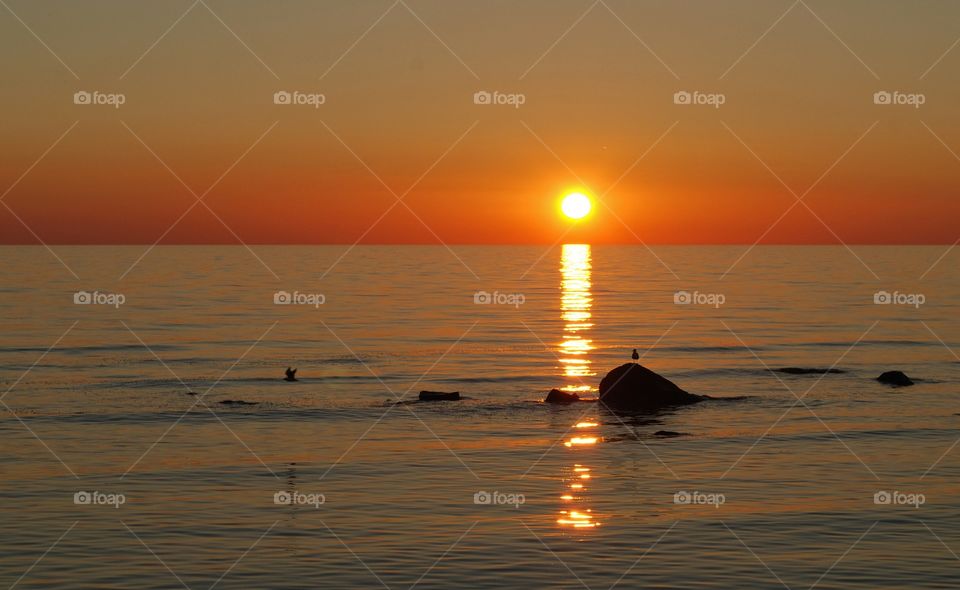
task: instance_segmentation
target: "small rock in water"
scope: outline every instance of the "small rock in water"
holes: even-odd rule
[[[661,430],[654,433],[655,436],[666,437],[675,437],[684,436],[687,434],[673,431]]]
[[[419,393],[419,401],[457,401],[461,399],[459,392],[449,392],[427,391],[426,390]]]
[[[218,403],[225,405],[239,406],[243,406],[258,405],[258,402],[249,402],[242,400],[223,400]]]
[[[881,374],[877,379],[879,382],[895,386],[909,386],[914,384],[914,381],[901,371],[895,371],[888,371]]]
[[[580,401],[578,394],[570,392],[565,392],[558,389],[552,389],[546,397],[544,401],[545,403],[564,404],[572,403]]]

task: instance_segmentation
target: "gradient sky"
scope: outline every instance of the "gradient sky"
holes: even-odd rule
[[[960,4],[950,1],[623,1],[521,1],[389,0],[326,2],[221,0],[165,2],[6,0],[13,13],[0,6],[0,194],[7,189],[0,212],[0,243],[154,243],[316,243],[552,243],[558,240],[627,243],[816,243],[953,243],[959,236],[960,149],[960,82]],[[558,215],[558,197],[575,188],[604,197],[589,220],[575,227]],[[676,90],[724,93],[727,102],[719,109],[672,104]],[[321,108],[272,104],[276,90],[324,93],[327,101]],[[72,104],[76,90],[124,93],[122,108]],[[474,105],[476,90],[525,94],[522,108]],[[874,105],[877,90],[925,94],[922,108]],[[44,158],[40,157],[73,123],[78,122]],[[186,210],[214,184],[203,203]]]

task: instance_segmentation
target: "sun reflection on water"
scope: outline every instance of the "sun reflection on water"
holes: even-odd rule
[[[589,245],[577,244],[566,244],[562,247],[560,268],[561,278],[561,318],[564,324],[558,356],[563,374],[567,381],[561,389],[589,397],[597,391],[591,383],[596,374],[593,370],[590,354],[594,349],[593,340],[587,337],[592,327],[591,250]],[[582,463],[575,463],[563,476],[564,490],[560,498],[562,502],[556,522],[559,526],[585,532],[600,526],[589,504],[589,486],[595,483],[596,477],[591,468]],[[569,451],[578,453],[578,460],[582,460],[582,454],[595,447],[602,439],[598,431],[599,419],[582,417],[572,426],[576,433],[566,438],[563,444]]]
[[[583,378],[595,376],[588,353],[594,349],[592,340],[586,337],[586,333],[593,327],[591,310],[593,302],[591,290],[591,250],[588,244],[564,244],[561,253],[561,299],[560,303],[561,317],[564,323],[563,338],[559,346],[559,358],[565,377],[577,383],[565,383],[564,390],[580,393],[591,392],[594,388],[581,382]]]

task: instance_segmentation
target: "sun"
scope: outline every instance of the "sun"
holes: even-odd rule
[[[579,192],[575,192],[567,195],[563,198],[561,205],[562,212],[569,218],[576,220],[582,219],[589,214],[592,208],[592,203],[589,197]]]

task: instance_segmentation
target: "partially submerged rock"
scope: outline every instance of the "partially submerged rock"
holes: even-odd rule
[[[557,389],[552,389],[546,397],[544,401],[545,403],[564,404],[574,403],[580,401],[578,394],[571,392],[567,392]]]
[[[419,401],[457,401],[461,399],[459,392],[450,392],[428,391],[424,390],[419,393]]]
[[[914,384],[914,381],[901,371],[893,370],[895,371],[886,371],[877,377],[877,381],[890,385],[897,386],[909,386]]]
[[[231,400],[223,400],[218,403],[230,406],[247,406],[258,405],[260,402],[249,402],[242,400]]]
[[[601,380],[599,388],[600,402],[609,408],[616,410],[650,411],[668,407],[694,404],[708,398],[686,392],[667,379],[637,363],[627,363],[612,370]]]

